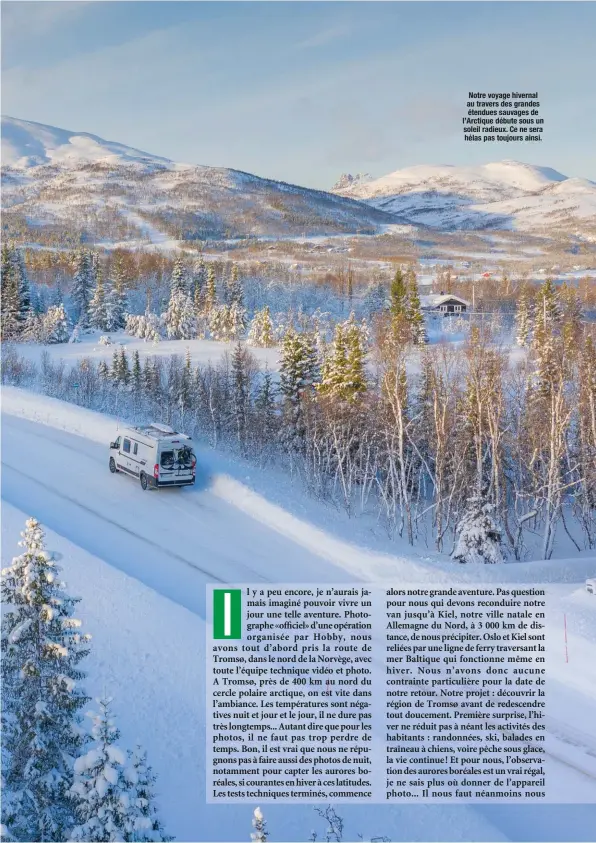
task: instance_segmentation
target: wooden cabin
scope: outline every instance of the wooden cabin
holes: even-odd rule
[[[451,293],[428,294],[420,297],[422,311],[429,313],[445,315],[458,315],[466,312],[470,306],[470,303],[461,297]]]

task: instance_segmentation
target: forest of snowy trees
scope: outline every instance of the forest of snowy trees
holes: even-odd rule
[[[376,273],[366,288],[356,295],[350,272],[320,286],[297,278],[287,267],[274,265],[274,276],[270,267],[245,268],[242,275],[234,262],[175,259],[171,266],[159,264],[140,280],[128,253],[115,253],[109,260],[90,250],[81,249],[60,258],[60,264],[51,273],[34,269],[36,284],[28,279],[22,251],[4,243],[2,255],[2,336],[4,340],[50,344],[76,341],[89,330],[109,334],[125,327],[131,335],[157,342],[161,339],[212,339],[220,341],[234,341],[245,338],[250,345],[269,347],[279,342],[289,326],[302,330],[315,329],[329,337],[336,322],[354,312],[360,322],[389,307],[389,285]],[[419,302],[415,295],[410,306],[418,309],[418,323],[423,324]],[[411,271],[407,282],[413,291]]]
[[[576,289],[546,281],[540,288],[521,292],[517,314],[517,342],[523,349],[515,363],[486,326],[473,325],[464,344],[426,344],[415,278],[398,270],[385,293],[386,303],[369,322],[350,317],[336,323],[333,332],[318,330],[317,319],[308,318],[286,325],[281,337],[279,373],[262,369],[242,340],[217,364],[193,366],[190,357],[129,354],[124,345],[115,345],[111,365],[82,358],[72,369],[43,355],[39,367],[21,360],[15,347],[4,349],[4,381],[24,384],[137,422],[161,419],[217,447],[223,446],[260,461],[285,465],[312,493],[354,515],[371,511],[389,533],[451,553],[456,560],[492,562],[524,558],[529,546],[545,558],[552,556],[557,531],[564,532],[578,549],[596,546],[596,346],[592,327],[584,321]],[[224,288],[216,288],[212,272],[205,268],[204,278],[188,278],[180,262],[173,273],[170,303],[164,322],[169,334],[190,339],[199,321],[220,310],[219,324],[244,326],[225,335],[230,338],[247,331],[242,288],[237,272],[230,273]],[[254,315],[248,333],[254,345],[271,345],[275,337],[267,305]],[[159,316],[151,314],[126,318],[130,332],[152,339],[164,329]]]
[[[74,613],[78,600],[69,595],[52,554],[46,550],[43,529],[36,519],[29,518],[21,535],[23,552],[2,573],[2,840],[13,841],[160,841],[173,840],[165,834],[154,801],[155,776],[140,745],[127,753],[120,748],[109,696],[96,701],[99,710],[88,712],[92,726],[85,730],[81,711],[91,701],[82,688],[86,673],[81,669],[92,642]]]
[[[428,344],[415,273],[398,269],[388,283],[374,278],[355,306],[352,284],[347,285],[353,312],[333,316],[318,309],[276,312],[246,284],[235,264],[218,268],[200,258],[191,265],[181,257],[173,262],[161,313],[148,307],[136,315],[127,308],[127,272],[120,257],[113,260],[106,278],[97,255],[84,249],[75,254],[70,293],[41,313],[35,303],[40,297],[28,280],[19,250],[3,247],[3,330],[8,341],[42,336],[45,342],[75,341],[90,328],[106,332],[99,342],[112,344],[108,334],[125,326],[126,332],[154,344],[165,338],[184,340],[207,337],[237,343],[218,365],[192,366],[191,357],[130,354],[116,342],[111,364],[82,359],[71,369],[43,354],[39,367],[20,359],[16,346],[4,345],[4,382],[24,384],[138,422],[164,420],[217,447],[233,448],[244,456],[285,465],[314,494],[354,515],[371,511],[389,533],[451,553],[455,560],[492,562],[525,558],[528,549],[550,559],[558,530],[578,549],[596,546],[596,348],[593,325],[584,320],[578,289],[564,284],[521,285],[518,290],[514,343],[521,348],[513,357],[490,322],[470,322],[464,343]],[[280,373],[260,369],[250,347],[280,346]]]
[[[547,279],[540,285],[521,282],[517,289],[513,336],[504,337],[496,320],[470,321],[461,343],[429,343],[414,271],[397,269],[390,279],[376,277],[357,292],[350,281],[324,311],[326,290],[301,289],[298,307],[295,290],[242,275],[237,265],[175,259],[165,281],[141,291],[131,283],[130,268],[118,254],[108,264],[90,249],[73,253],[69,284],[47,285],[30,281],[21,251],[5,244],[2,249],[2,380],[135,422],[163,421],[216,448],[226,448],[257,464],[283,467],[315,496],[352,516],[371,516],[392,536],[449,554],[454,562],[492,564],[554,554],[557,536],[578,550],[596,547],[596,332],[585,316],[578,288]],[[78,601],[69,596],[37,521],[30,519],[23,534],[23,551],[2,574],[2,680],[3,684],[2,837],[7,840],[168,840],[154,804],[155,779],[142,748],[122,752],[109,697],[98,699],[85,728],[84,660],[92,643],[73,614]],[[70,365],[42,350],[37,362],[21,352],[20,343],[75,343],[91,330],[101,334],[99,343],[112,347],[111,362],[84,357]],[[194,364],[186,342],[206,338],[234,343],[218,363]],[[279,347],[279,370],[260,366],[250,347]],[[259,808],[253,814],[252,840],[265,841],[269,834]],[[319,813],[340,841],[341,818],[331,808]],[[159,343],[167,338],[181,341],[181,355],[159,355]],[[146,340],[149,353],[126,349],[123,333]]]

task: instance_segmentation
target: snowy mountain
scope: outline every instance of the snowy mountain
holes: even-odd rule
[[[3,165],[21,170],[50,164],[63,167],[71,167],[85,164],[102,162],[114,165],[133,163],[140,164],[173,165],[168,159],[152,155],[124,145],[104,140],[92,134],[65,130],[33,122],[3,116],[1,145]]]
[[[583,179],[569,178],[552,169],[507,160],[478,166],[414,166],[374,179],[368,173],[343,174],[331,192],[318,191],[263,178],[233,169],[180,163],[84,132],[75,132],[15,118],[2,117],[2,180],[5,220],[20,232],[40,225],[55,232],[58,239],[66,232],[83,240],[108,243],[148,242],[165,244],[184,239],[227,239],[251,236],[282,237],[383,232],[388,224],[407,223],[441,231],[491,229],[513,229],[550,235],[565,232],[596,238],[596,183]]]
[[[354,175],[347,173],[343,173],[340,177],[332,189],[337,192],[348,188],[352,188],[373,181],[373,177],[368,173],[358,173]]]
[[[587,230],[596,226],[596,183],[583,179],[571,179],[553,169],[511,161],[503,161],[476,166],[415,166],[396,171],[380,178],[368,181],[342,177],[333,190],[339,194],[366,201],[374,207],[409,218],[410,222],[442,230],[500,228],[515,228],[523,230],[557,229],[575,231],[578,227]]]
[[[232,169],[182,164],[86,133],[69,131],[28,121],[2,117],[2,175],[4,206],[22,224],[60,226],[82,234],[85,238],[110,242],[148,237],[155,242],[168,236],[178,239],[246,237],[252,235],[285,236],[379,231],[382,225],[396,221],[392,215],[351,198],[274,181]]]

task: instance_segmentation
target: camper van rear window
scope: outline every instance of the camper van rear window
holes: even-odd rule
[[[161,467],[172,467],[174,460],[174,451],[164,451],[161,456]]]

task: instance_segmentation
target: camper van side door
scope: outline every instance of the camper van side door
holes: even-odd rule
[[[123,440],[121,448],[121,452],[123,459],[124,467],[128,472],[132,472],[132,463],[130,458],[132,447],[131,440],[126,437]]]
[[[141,447],[138,442],[132,442],[132,450],[131,463],[132,469],[137,477],[140,475],[140,471],[142,455],[141,452]]]

